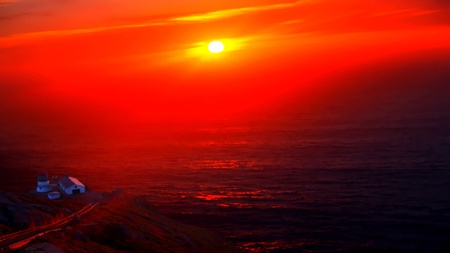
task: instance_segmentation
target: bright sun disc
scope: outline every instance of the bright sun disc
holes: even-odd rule
[[[208,46],[208,50],[212,53],[219,53],[223,51],[225,47],[223,43],[219,41],[214,41],[210,42]]]

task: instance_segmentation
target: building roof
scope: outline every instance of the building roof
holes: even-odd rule
[[[60,179],[59,182],[60,183],[66,188],[76,185],[79,186],[84,186],[82,187],[86,186],[82,183],[76,178],[72,177],[67,177],[67,176]]]
[[[43,182],[48,181],[48,174],[44,173],[40,173],[37,178],[37,179],[39,182]]]

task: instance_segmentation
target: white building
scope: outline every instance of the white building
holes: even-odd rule
[[[41,173],[43,174],[39,174],[37,178],[37,184],[36,191],[40,193],[50,192],[51,191],[51,187],[48,179],[48,175],[45,173]]]
[[[60,179],[58,183],[58,185],[65,193],[69,195],[76,194],[85,193],[85,185],[78,180],[77,178],[71,177],[70,177],[66,175],[66,176]]]
[[[56,191],[48,193],[48,198],[53,200],[61,198],[60,197],[60,193]]]

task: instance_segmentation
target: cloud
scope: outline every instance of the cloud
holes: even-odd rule
[[[6,4],[18,2],[21,0],[0,0],[0,5],[2,4]]]
[[[316,1],[310,1],[304,0],[306,1],[299,1],[292,3],[277,4],[271,5],[259,6],[242,8],[223,10],[205,13],[185,16],[178,17],[170,19],[170,21],[194,22],[203,21],[207,21],[220,19],[227,18],[235,16],[242,15],[254,12],[258,12],[265,11],[281,9],[286,9],[312,2],[318,2]]]
[[[24,1],[12,8],[5,9],[0,12],[0,21],[14,21],[3,24],[9,27],[0,33],[0,37],[15,34],[29,34],[34,37],[40,34],[44,36],[49,36],[66,35],[97,32],[109,30],[156,26],[191,23],[197,23],[227,18],[242,15],[273,10],[286,9],[315,1],[309,0],[304,0],[291,3],[271,4],[259,6],[251,6],[242,8],[226,9],[217,11],[183,15],[169,15],[159,16],[151,15],[145,20],[133,23],[120,21],[120,14],[120,10],[108,8],[104,11],[99,12],[98,18],[93,17],[84,13],[88,6],[81,9],[81,4],[66,6],[61,3],[53,4],[46,3],[42,0],[42,4],[31,5],[29,1]],[[6,3],[10,3],[17,2],[17,0],[0,0]],[[88,8],[100,8],[93,2]],[[70,13],[65,14],[69,7],[74,7]]]
[[[373,17],[390,16],[401,16],[405,17],[412,16],[417,16],[433,14],[433,13],[441,11],[442,10],[425,10],[417,8],[409,8],[407,9],[401,9],[392,11],[376,13],[375,13],[369,16]]]
[[[152,15],[130,22],[134,16],[125,12],[120,15],[112,15],[109,8],[99,14],[109,18],[100,20],[91,20],[91,15],[86,15],[85,9],[94,8],[96,1],[89,5],[86,0],[78,2],[79,6],[73,10],[71,16],[64,15],[67,12],[58,12],[54,9],[36,9],[32,12],[21,12],[27,14],[26,17],[16,15],[17,22],[8,19],[15,16],[7,15],[0,16],[0,21],[9,26],[9,31],[4,30],[4,36],[0,38],[0,44],[9,45],[22,41],[28,43],[36,39],[43,38],[102,32],[107,31],[139,28],[167,26],[171,29],[198,30],[197,36],[204,34],[223,36],[236,36],[232,33],[225,34],[225,30],[239,30],[239,36],[251,36],[262,33],[291,33],[314,32],[350,32],[374,29],[385,29],[385,30],[411,27],[426,20],[430,24],[442,24],[446,23],[445,1],[434,1],[416,0],[408,2],[400,0],[394,4],[387,1],[365,2],[350,0],[341,1],[335,0],[304,0],[273,4],[259,5],[251,5],[246,7],[200,12],[193,11],[185,15]],[[33,25],[41,21],[39,29],[18,30],[19,24],[23,27]],[[37,15],[29,16],[38,11],[42,13],[53,13],[53,16]],[[18,0],[0,0],[0,3],[16,2]],[[220,27],[224,29],[218,34],[213,27]],[[127,15],[131,18],[124,22],[123,15]],[[438,20],[431,15],[444,16]],[[120,10],[113,9],[115,13],[120,13]],[[30,2],[22,1],[21,5]],[[58,8],[63,7],[61,2]],[[205,24],[211,22],[215,25]],[[67,11],[67,5],[63,9]],[[251,18],[246,17],[251,14]],[[284,24],[284,28],[279,27]],[[83,10],[79,9],[84,6]]]
[[[241,8],[229,9],[211,12],[202,13],[191,15],[178,16],[161,19],[156,19],[145,22],[130,24],[106,26],[100,26],[88,28],[76,29],[71,29],[53,30],[34,32],[25,33],[4,37],[4,39],[8,40],[8,38],[17,38],[22,37],[27,39],[63,36],[79,34],[92,33],[113,30],[148,27],[169,25],[190,24],[229,18],[236,16],[273,10],[286,9],[313,2],[318,2],[318,0],[304,0],[291,3],[288,3],[256,6]],[[12,17],[6,17],[6,16],[1,19],[9,19]],[[0,41],[2,40],[0,36]]]
[[[280,25],[292,25],[302,23],[306,21],[299,19],[293,19],[295,20],[290,20],[280,23]]]

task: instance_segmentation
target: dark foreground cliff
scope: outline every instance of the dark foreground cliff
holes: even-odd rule
[[[66,216],[80,209],[86,204],[92,201],[98,201],[99,205],[80,219],[58,232],[53,232],[37,238],[17,252],[116,252],[239,252],[233,245],[213,234],[197,227],[178,223],[160,214],[147,202],[142,198],[130,196],[120,191],[109,193],[99,194],[91,193],[87,195],[59,200],[49,200],[42,196],[31,194],[20,196],[4,193],[0,193],[0,235],[31,227],[50,223],[59,217]]]

